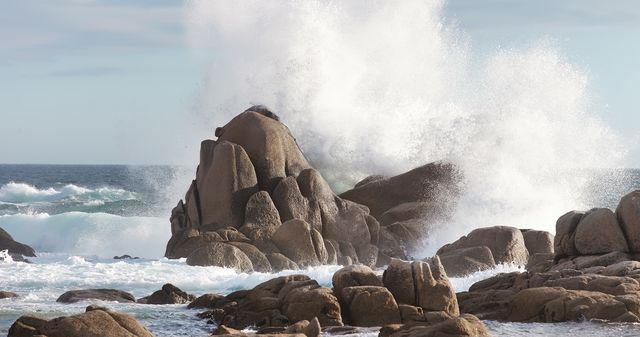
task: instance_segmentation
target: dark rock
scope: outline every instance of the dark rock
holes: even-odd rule
[[[215,308],[220,306],[220,302],[224,300],[225,297],[217,294],[209,293],[210,294],[205,294],[198,297],[190,303],[187,307],[188,309],[203,308]]]
[[[0,228],[0,251],[4,250],[8,250],[9,254],[14,255],[20,255],[30,257],[36,257],[35,250],[29,246],[15,241],[9,233],[4,230],[5,229]]]
[[[112,301],[124,303],[131,302],[135,302],[135,299],[133,295],[127,292],[113,289],[87,289],[85,290],[74,290],[68,291],[61,295],[56,301],[63,303],[73,303],[85,300],[93,300]]]
[[[417,322],[401,325],[388,325],[383,327],[380,331],[379,337],[434,337],[447,336],[488,337],[490,336],[484,324],[475,316],[468,314],[464,314],[435,324],[426,322]]]
[[[139,257],[133,257],[129,255],[125,254],[123,255],[119,256],[115,256],[112,258],[118,260],[133,259],[139,259]]]
[[[138,300],[138,303],[151,304],[183,304],[188,303],[194,300],[195,296],[188,294],[175,286],[168,283],[163,285],[161,290],[155,292],[149,296]]]
[[[19,297],[19,295],[13,292],[4,291],[0,291],[0,299],[11,298]]]

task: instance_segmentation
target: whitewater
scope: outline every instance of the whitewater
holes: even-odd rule
[[[396,174],[431,161],[444,160],[455,164],[464,173],[463,192],[452,217],[431,233],[425,233],[425,248],[416,257],[430,256],[439,247],[478,227],[501,224],[554,231],[555,220],[568,210],[615,206],[620,197],[640,185],[640,170],[611,168],[625,167],[625,146],[616,133],[600,120],[592,95],[588,71],[572,64],[554,41],[544,38],[525,44],[478,54],[469,36],[443,14],[444,2],[411,0],[388,2],[355,1],[345,2],[313,1],[186,1],[185,9],[186,36],[196,58],[209,65],[190,119],[196,121],[185,137],[196,149],[202,134],[213,138],[213,130],[253,103],[266,104],[281,116],[312,163],[339,193],[369,174]],[[222,294],[250,287],[281,274],[305,273],[327,287],[339,266],[326,266],[269,274],[240,274],[225,268],[187,266],[183,260],[168,260],[162,257],[170,234],[169,215],[195,175],[195,153],[173,154],[186,158],[184,167],[148,166],[0,165],[0,226],[21,242],[31,245],[39,254],[28,263],[16,262],[0,252],[0,290],[18,292],[19,298],[0,300],[0,336],[21,315],[34,313],[49,318],[83,312],[88,302],[62,305],[54,301],[66,290],[88,288],[114,288],[130,292],[137,298],[147,296],[168,282],[195,296],[211,292]],[[180,304],[154,306],[106,302],[98,304],[131,314],[158,336],[208,336],[213,327]],[[639,336],[640,329],[637,325],[596,323],[523,324],[486,321],[492,336]],[[516,270],[516,266],[504,266],[451,281],[457,291],[467,290],[471,284],[497,273]],[[130,260],[113,260],[124,253],[139,258]]]

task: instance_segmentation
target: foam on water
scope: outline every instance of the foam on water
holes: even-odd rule
[[[15,240],[32,246],[37,252],[47,252],[64,253],[87,256],[111,257],[117,255],[127,254],[141,257],[154,258],[163,256],[166,244],[170,237],[169,223],[166,217],[159,218],[155,217],[131,216],[127,217],[103,213],[66,212],[61,214],[51,215],[45,213],[37,214],[24,214],[4,215],[0,216],[0,226],[12,235]]]
[[[415,0],[380,2],[361,0],[344,2],[326,1],[217,1],[193,0],[188,3],[189,40],[197,56],[210,60],[210,70],[206,76],[198,106],[200,125],[209,129],[198,134],[210,134],[211,126],[222,125],[250,104],[263,103],[279,113],[315,166],[335,185],[344,189],[367,174],[395,174],[431,161],[444,160],[456,164],[464,174],[463,193],[453,218],[431,234],[425,251],[417,255],[431,255],[440,246],[477,227],[502,224],[520,227],[553,230],[556,218],[568,210],[585,207],[591,174],[580,169],[623,166],[625,150],[620,139],[597,116],[598,107],[593,105],[587,70],[575,66],[565,57],[557,44],[544,38],[530,43],[476,54],[471,38],[443,15],[444,2]]]
[[[10,182],[0,186],[0,202],[16,204],[25,204],[37,202],[52,202],[61,201],[66,199],[70,200],[87,202],[129,200],[137,199],[136,193],[117,188],[104,187],[92,189],[71,184],[65,185],[58,189],[51,187],[44,189],[39,189],[26,183]]]

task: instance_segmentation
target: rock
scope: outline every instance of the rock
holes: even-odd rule
[[[99,337],[107,335],[111,337],[153,337],[150,331],[140,324],[131,316],[127,314],[114,312],[103,308],[90,306],[85,313],[66,317],[61,317],[50,320],[43,319],[30,316],[22,316],[15,321],[9,330],[8,337],[28,337],[32,336],[63,337]]]
[[[458,317],[454,317],[439,323],[432,324],[427,322],[418,322],[401,325],[390,325],[383,327],[380,331],[379,337],[434,337],[457,336],[480,337],[488,337],[490,336],[484,324],[475,316],[468,314],[464,314]]]
[[[308,337],[320,337],[321,328],[320,324],[317,318],[315,318],[310,321],[304,320],[291,325],[285,329],[284,333],[290,333],[297,334],[301,333]]]
[[[274,270],[298,270],[299,266],[294,262],[285,256],[279,253],[271,253],[266,255],[271,265]]]
[[[427,262],[419,261],[407,262],[395,259],[392,259],[387,269],[383,275],[383,283],[390,291],[399,304],[406,304],[419,306],[428,311],[443,311],[454,315],[458,315],[458,305],[455,293],[437,256]]]
[[[224,296],[216,294],[211,293],[205,294],[198,297],[190,303],[187,307],[188,309],[203,308],[216,308],[220,302],[224,300]]]
[[[585,212],[572,211],[565,214],[558,219],[556,223],[556,234],[554,238],[554,251],[557,259],[568,256],[574,256],[578,254],[575,244],[575,231],[578,224],[585,215]]]
[[[14,298],[19,297],[19,295],[13,292],[5,291],[0,291],[0,299],[10,298]]]
[[[549,271],[553,271],[569,269],[578,269],[580,270],[600,266],[604,267],[626,261],[633,260],[629,254],[621,252],[611,252],[611,253],[600,255],[595,255],[577,256],[558,260],[556,264],[549,268]]]
[[[383,287],[382,281],[381,281],[371,268],[361,265],[351,265],[342,268],[334,273],[332,280],[333,289],[341,304],[344,303],[341,297],[342,289],[347,287],[362,286],[372,286]]]
[[[286,256],[298,265],[302,267],[320,265],[319,253],[323,256],[323,250],[326,261],[326,249],[323,241],[318,239],[319,232],[312,235],[312,231],[316,231],[309,224],[302,220],[292,219],[283,223],[273,235],[273,241],[282,252]]]
[[[354,286],[342,288],[341,295],[343,305],[346,310],[345,315],[352,325],[367,327],[401,323],[401,318],[398,306],[393,296],[387,288],[379,286]]]
[[[232,245],[219,242],[212,242],[208,245],[200,248],[192,252],[187,258],[186,263],[192,266],[217,266],[229,268],[232,268],[239,272],[253,272],[253,264],[244,252],[238,248]]]
[[[615,322],[640,322],[638,308],[640,308],[640,298],[636,296],[618,297],[598,292],[567,290],[561,288],[540,287],[522,290],[511,299],[511,313],[508,318],[510,321],[533,322],[554,322],[599,319]]]
[[[439,256],[448,276],[453,277],[462,277],[478,271],[487,270],[495,267],[495,262],[490,249],[485,246],[475,246],[477,247],[462,248],[449,251]]]
[[[133,257],[129,255],[125,254],[124,255],[118,256],[114,256],[113,259],[117,260],[134,259],[139,259],[139,257]]]
[[[149,296],[138,300],[138,303],[151,304],[183,304],[188,303],[194,300],[195,296],[188,294],[175,286],[168,283],[163,285],[161,290],[155,292]]]
[[[462,292],[457,294],[457,298],[459,305],[460,311],[464,313],[468,313],[476,315],[478,318],[486,320],[507,320],[511,310],[510,305],[511,299],[517,292],[513,290],[484,290],[486,291]]]
[[[30,257],[36,257],[35,250],[29,246],[15,241],[9,233],[4,230],[5,229],[0,228],[0,251],[4,250],[8,250],[9,254],[14,255],[20,255]]]
[[[449,205],[448,198],[456,193],[457,189],[456,185],[459,178],[458,172],[452,165],[441,163],[432,163],[414,169],[396,176],[384,179],[372,179],[366,183],[360,183],[353,189],[342,193],[339,197],[367,206],[370,210],[371,214],[380,221],[383,213],[403,203],[418,202],[430,202],[436,205]]]
[[[640,253],[640,190],[635,190],[622,198],[616,210],[617,219],[627,239],[630,250],[635,253]]]
[[[603,269],[601,273],[602,275],[613,276],[640,275],[640,262],[636,261],[622,261],[608,266]]]
[[[495,263],[512,263],[525,266],[529,256],[522,233],[519,229],[513,227],[503,226],[495,226],[491,227],[479,228],[474,230],[467,235],[452,243],[445,245],[438,250],[437,255],[442,255],[461,248],[469,248],[473,247],[486,246],[491,250]]]
[[[521,230],[525,243],[525,245],[530,256],[537,254],[554,254],[554,236],[550,233],[546,231],[534,230]]]
[[[240,145],[245,150],[254,166],[261,190],[271,192],[279,180],[288,176],[296,176],[303,170],[311,167],[299,148],[295,140],[285,125],[276,120],[257,112],[245,111],[234,118],[222,128],[222,132],[218,139]]]
[[[343,325],[341,315],[340,305],[337,299],[331,289],[321,287],[317,286],[308,286],[298,287],[290,291],[283,297],[282,304],[282,313],[292,321],[308,320],[317,317],[322,326]]]
[[[135,302],[135,299],[133,295],[127,292],[113,289],[88,289],[84,290],[74,290],[68,291],[61,295],[56,301],[63,303],[73,303],[85,300],[93,300],[112,301],[124,303]]]
[[[256,247],[250,244],[242,242],[231,242],[228,243],[236,247],[242,251],[248,257],[252,264],[254,271],[267,273],[272,272],[272,268],[271,264],[265,255]]]
[[[628,252],[628,246],[626,240],[614,214],[610,209],[600,208],[587,212],[577,225],[575,232],[575,245],[577,252],[581,255],[585,255],[604,254],[617,251],[622,252]]]

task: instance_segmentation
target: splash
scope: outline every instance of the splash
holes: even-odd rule
[[[597,117],[591,98],[587,71],[573,66],[552,41],[541,39],[520,48],[496,50],[488,55],[475,55],[471,38],[443,16],[444,2],[412,0],[394,1],[213,1],[195,0],[187,3],[188,39],[195,54],[208,60],[210,65],[196,109],[208,129],[221,125],[239,111],[254,103],[266,104],[279,113],[315,166],[336,186],[345,186],[366,175],[377,173],[394,174],[431,161],[444,160],[456,164],[466,176],[458,209],[444,230],[431,233],[424,255],[430,255],[441,245],[476,227],[500,224],[554,231],[555,219],[568,210],[587,207],[585,193],[592,176],[585,168],[621,167],[625,150],[617,136]]]

